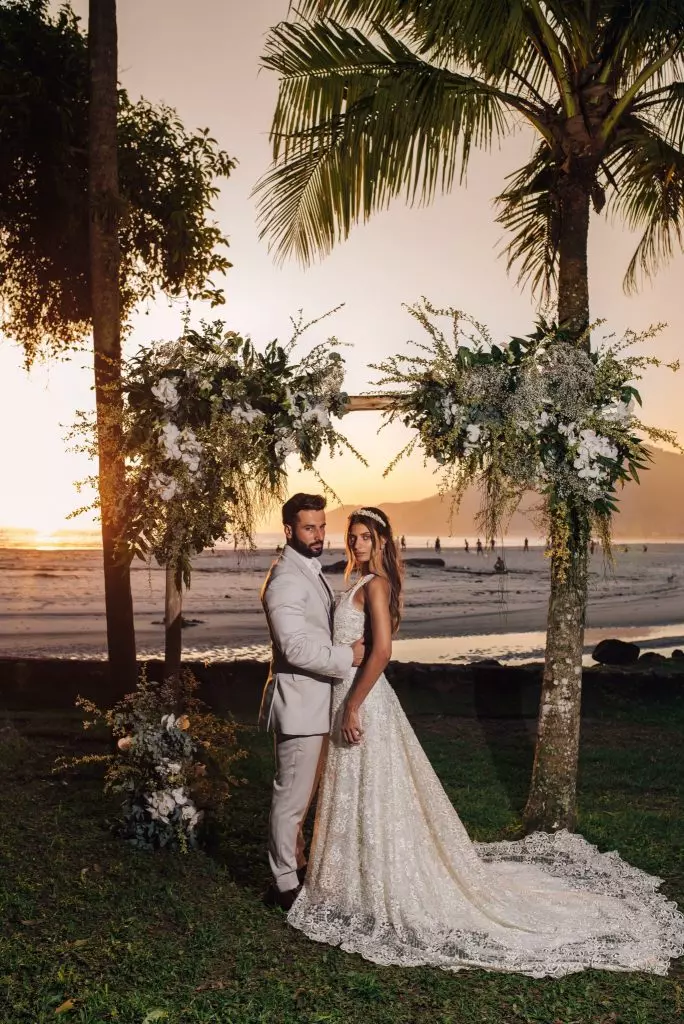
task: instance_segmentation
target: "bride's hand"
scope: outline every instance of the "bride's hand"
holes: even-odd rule
[[[361,742],[364,732],[361,726],[360,719],[360,714],[357,708],[346,706],[344,712],[341,725],[341,732],[346,742],[352,745],[357,745]]]

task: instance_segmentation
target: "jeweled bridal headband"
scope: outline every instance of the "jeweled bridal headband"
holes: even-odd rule
[[[371,518],[382,525],[383,527],[387,527],[388,524],[382,516],[370,510],[364,508],[360,508],[351,515],[358,516],[363,516]]]

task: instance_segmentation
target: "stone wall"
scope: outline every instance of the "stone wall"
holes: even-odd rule
[[[494,663],[476,663],[469,665],[432,665],[392,662],[386,672],[408,714],[437,714],[503,718],[536,717],[542,673],[540,664],[504,667]],[[106,662],[0,658],[0,711],[71,709],[78,694],[90,698],[103,707],[109,707],[123,695],[112,682]],[[584,672],[584,714],[592,714],[600,707],[604,712],[617,695],[620,699],[658,702],[684,698],[684,670],[669,666],[654,666],[648,670],[593,668]],[[219,713],[230,712],[243,721],[255,723],[267,668],[264,663],[253,661],[219,663],[187,663],[201,683],[199,695]],[[146,663],[150,678],[160,679],[163,667],[160,661],[150,661]]]

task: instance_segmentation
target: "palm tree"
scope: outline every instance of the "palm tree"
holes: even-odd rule
[[[305,264],[347,236],[354,223],[387,206],[395,196],[426,203],[464,177],[473,147],[488,149],[522,122],[536,134],[538,144],[530,161],[510,178],[500,198],[499,221],[513,233],[507,251],[510,266],[518,265],[520,281],[555,295],[562,340],[588,347],[590,315],[587,252],[590,212],[612,211],[643,234],[626,272],[625,287],[633,290],[641,274],[648,276],[682,244],[684,224],[684,83],[677,81],[684,67],[684,2],[669,0],[321,0],[297,0],[297,17],[272,29],[263,61],[281,77],[272,130],[274,165],[258,186],[262,230],[281,259],[294,254]],[[574,826],[587,571],[586,544],[577,548],[569,581],[552,559],[546,656],[532,784],[525,815],[526,828],[553,830]]]
[[[122,442],[120,253],[118,224],[120,205],[118,176],[117,121],[118,104],[116,0],[89,0],[90,108],[89,149],[90,279],[92,298],[94,359],[99,465],[99,487],[104,566],[105,598],[109,662],[112,676],[126,693],[134,688],[137,674],[134,624],[129,562],[121,558],[116,539],[122,534],[123,512],[121,501],[126,492]]]

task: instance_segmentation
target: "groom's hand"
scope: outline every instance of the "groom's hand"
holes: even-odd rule
[[[359,639],[352,644],[353,659],[352,666],[357,667],[362,664],[365,656],[365,645],[363,639]]]

